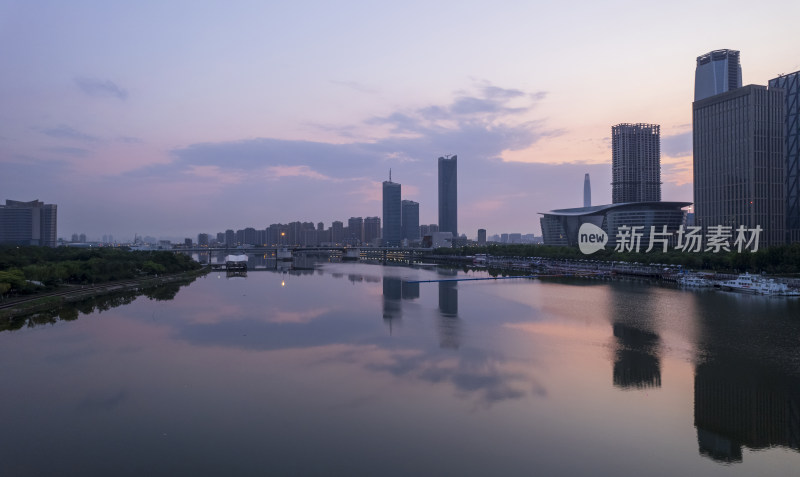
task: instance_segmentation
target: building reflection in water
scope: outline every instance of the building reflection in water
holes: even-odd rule
[[[655,333],[618,323],[613,323],[613,333],[617,344],[613,369],[613,382],[614,386],[625,389],[639,389],[661,387],[660,361],[658,355],[660,340],[659,336]]]
[[[402,300],[414,300],[420,297],[420,283],[411,283],[404,281],[402,283]]]
[[[443,281],[438,283],[438,300],[439,306],[438,327],[440,347],[447,349],[459,349],[461,338],[461,324],[458,315],[458,282]],[[442,278],[450,277],[455,278],[457,272],[453,272]],[[446,272],[439,272],[442,275]]]
[[[613,368],[613,386],[623,389],[641,389],[661,387],[660,354],[660,338],[655,329],[654,321],[657,316],[653,297],[647,293],[638,294],[634,297],[622,290],[613,294],[610,301],[613,320],[612,324],[616,347],[615,348]]]
[[[450,349],[458,349],[461,341],[461,324],[458,315],[458,293],[457,282],[438,282],[438,308],[437,325],[440,347]],[[405,282],[400,277],[383,276],[383,319],[391,334],[394,321],[402,318],[403,313],[402,300],[417,300],[420,296],[420,284]],[[450,276],[455,276],[456,272],[443,272]]]
[[[694,381],[694,424],[696,428],[699,453],[715,461],[728,464],[742,462],[743,456],[742,447],[759,450],[780,446],[800,452],[800,376],[797,362],[797,343],[787,346],[783,336],[794,334],[791,317],[785,312],[769,316],[759,316],[757,320],[741,320],[736,316],[748,316],[747,303],[762,303],[762,297],[705,297],[702,313],[698,315],[702,332]]]
[[[788,447],[796,451],[800,450],[800,380],[739,362],[723,360],[719,362],[701,364],[696,367],[694,387],[695,419],[700,454],[724,463],[742,462],[742,445],[752,449],[764,449],[776,446]]]
[[[391,330],[392,320],[402,318],[402,306],[401,302],[402,296],[402,281],[399,277],[383,276],[383,319]]]

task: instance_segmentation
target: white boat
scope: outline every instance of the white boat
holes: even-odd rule
[[[697,275],[684,275],[677,279],[679,284],[688,288],[701,288],[712,287],[715,285],[712,281]]]
[[[230,271],[233,270],[242,270],[246,271],[248,263],[248,257],[245,253],[240,255],[226,255],[225,258],[226,270]]]
[[[721,288],[733,291],[747,293],[768,295],[787,296],[800,296],[800,292],[790,289],[786,284],[777,282],[775,280],[745,273],[732,280],[726,281],[721,284]]]

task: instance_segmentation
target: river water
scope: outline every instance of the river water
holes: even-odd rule
[[[575,475],[579,476],[796,475],[800,466],[800,300],[741,295],[722,291],[692,291],[638,282],[567,279],[407,283],[413,281],[487,276],[485,272],[450,270],[429,266],[390,266],[360,263],[322,263],[309,270],[251,270],[245,279],[214,272],[184,286],[94,306],[0,334],[0,475],[149,475]]]

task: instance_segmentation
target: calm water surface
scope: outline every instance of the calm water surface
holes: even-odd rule
[[[721,292],[694,292],[633,282],[508,280],[409,284],[405,281],[482,275],[434,268],[327,263],[308,271],[252,271],[243,280],[212,273],[179,290],[172,301],[138,297],[131,303],[67,321],[0,333],[0,475],[581,475],[585,476],[700,475],[796,475],[800,468],[800,300],[747,296]]]

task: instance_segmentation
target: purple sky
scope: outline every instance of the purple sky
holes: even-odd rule
[[[691,200],[691,110],[695,57],[716,48],[741,50],[744,83],[765,84],[772,77],[800,69],[796,20],[800,15],[800,4],[782,1],[731,2],[715,7],[692,2],[569,2],[559,6],[529,2],[276,2],[60,2],[0,1],[0,63],[0,199],[38,200],[59,205],[59,237],[85,232],[92,239],[107,233],[126,240],[135,233],[174,239],[293,220],[329,223],[355,216],[381,216],[381,184],[391,167],[393,180],[402,184],[403,198],[419,201],[421,223],[437,222],[437,156],[459,154],[459,230],[473,239],[479,227],[490,233],[515,232],[539,234],[539,212],[582,205],[583,174],[591,173],[594,204],[610,202],[610,127],[623,121],[661,124],[663,200]]]

